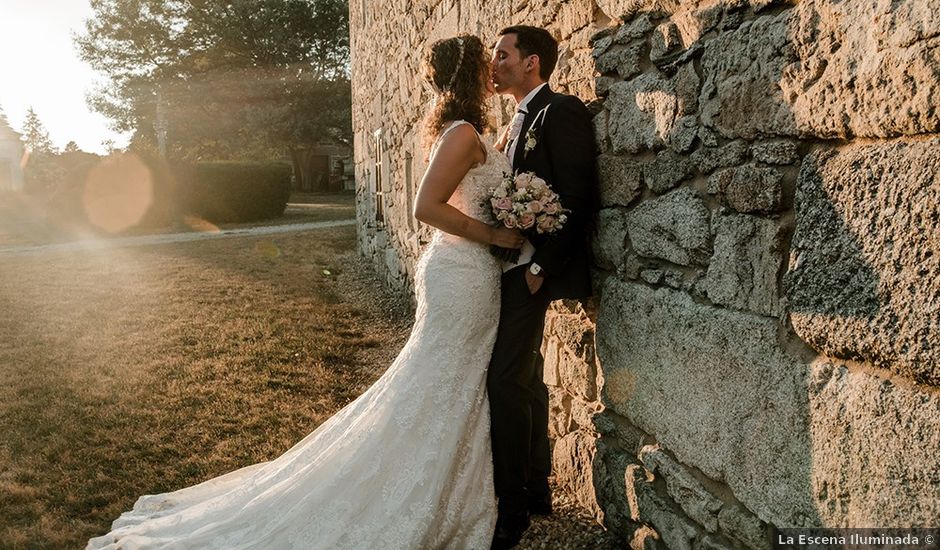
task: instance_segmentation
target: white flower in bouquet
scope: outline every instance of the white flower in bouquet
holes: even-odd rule
[[[515,187],[518,189],[524,189],[528,187],[533,184],[536,177],[533,173],[529,172],[518,174],[515,178]],[[542,181],[540,177],[538,181]]]

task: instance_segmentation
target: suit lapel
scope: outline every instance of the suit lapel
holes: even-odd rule
[[[515,170],[519,168],[525,156],[524,153],[526,140],[526,133],[531,126],[538,113],[548,105],[553,93],[547,84],[532,98],[526,107],[527,112],[518,138],[518,142],[515,149],[512,161],[512,165]]]

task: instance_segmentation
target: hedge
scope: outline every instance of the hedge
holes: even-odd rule
[[[289,163],[275,162],[245,162],[228,161],[224,162],[201,162],[181,171],[183,210],[214,223],[251,221],[278,217],[284,213],[291,190],[291,167]]]

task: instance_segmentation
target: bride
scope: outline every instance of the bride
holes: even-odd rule
[[[517,231],[489,226],[480,200],[509,168],[508,159],[479,138],[486,125],[484,100],[492,92],[485,49],[477,37],[465,35],[433,43],[425,60],[426,77],[439,97],[426,123],[432,140],[429,166],[421,182],[413,214],[438,230],[418,263],[415,278],[417,309],[413,330],[406,345],[384,375],[363,394],[281,456],[269,462],[253,465],[175,492],[141,497],[132,509],[114,521],[111,533],[90,540],[86,548],[299,549],[486,549],[490,547],[496,516],[485,380],[499,318],[500,266],[487,250],[490,244],[519,249],[524,240]]]

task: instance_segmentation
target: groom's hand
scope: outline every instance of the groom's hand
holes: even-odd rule
[[[533,275],[530,271],[526,270],[525,273],[525,279],[529,290],[531,295],[534,295],[540,288],[544,281],[544,277],[540,275]]]

